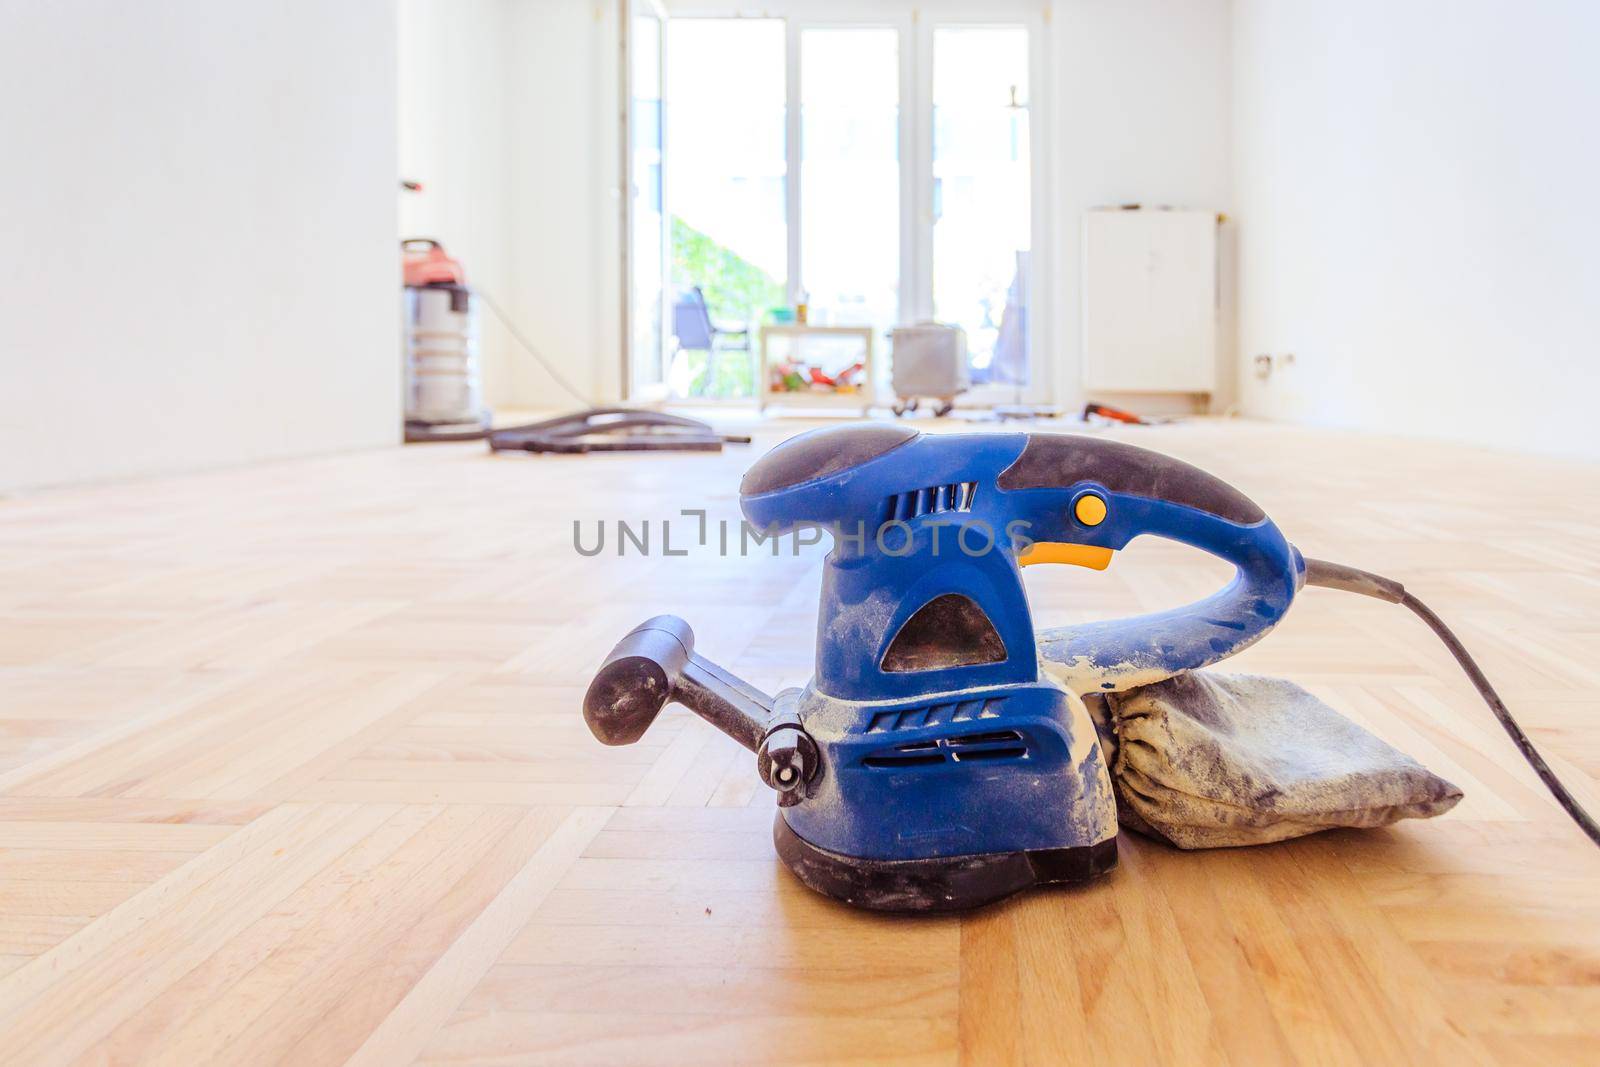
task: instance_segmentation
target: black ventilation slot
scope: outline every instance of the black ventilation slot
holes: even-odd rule
[[[987,760],[999,760],[1019,758],[1026,755],[1026,747],[1008,747],[1002,748],[967,751],[954,754],[954,759],[958,762],[973,762]]]
[[[964,735],[947,739],[946,744],[952,748],[962,748],[970,746],[985,745],[1001,742],[1009,742],[1020,743],[1024,740],[1019,732],[1011,730]]]
[[[970,512],[978,483],[969,481],[926,487],[897,494],[888,498],[885,507],[885,521],[905,521],[925,515],[952,512]]]
[[[866,757],[863,761],[864,766],[874,768],[902,768],[945,763],[945,755],[937,752],[925,754],[903,754],[890,752]]]
[[[874,714],[867,727],[867,733],[877,733],[958,723],[1000,717],[1006,698],[1002,696],[878,712]]]
[[[957,762],[1019,758],[1026,755],[1027,747],[1024,737],[1017,731],[999,731],[988,733],[967,735],[946,739],[946,744]]]
[[[862,765],[869,768],[897,769],[944,764],[948,758],[956,763],[1016,759],[1025,758],[1028,752],[1026,740],[1019,731],[996,731],[984,733],[963,735],[909,743],[878,750],[863,758]]]
[[[870,767],[905,767],[943,763],[945,758],[936,739],[895,746],[891,749],[881,750],[863,759],[864,765]]]

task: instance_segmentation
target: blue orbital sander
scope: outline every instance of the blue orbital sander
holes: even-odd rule
[[[770,697],[696,653],[689,624],[671,615],[650,619],[631,631],[606,658],[584,697],[584,716],[596,738],[611,746],[636,742],[669,701],[688,707],[756,754],[757,774],[777,795],[774,843],[783,861],[806,886],[852,905],[891,911],[946,911],[979,906],[1034,886],[1086,881],[1116,866],[1118,809],[1112,774],[1090,705],[1219,662],[1257,642],[1282,620],[1300,589],[1309,584],[1354,591],[1411,607],[1444,639],[1548,786],[1598,843],[1600,831],[1555,779],[1453,635],[1398,583],[1352,568],[1305,559],[1255,503],[1223,481],[1181,461],[1131,445],[1083,436],[1017,433],[925,435],[901,426],[867,425],[813,431],[777,446],[746,473],[740,488],[744,517],[769,535],[818,526],[834,536],[823,574],[814,679]],[[1104,569],[1117,551],[1138,535],[1155,535],[1201,549],[1234,565],[1235,578],[1212,596],[1171,611],[1035,632],[1019,568],[1051,561]]]

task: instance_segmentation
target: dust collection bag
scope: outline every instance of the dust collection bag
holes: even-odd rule
[[[1191,849],[1259,844],[1291,838],[1334,827],[1379,827],[1404,818],[1425,818],[1445,813],[1461,799],[1462,792],[1293,683],[1282,679],[1195,671],[1090,701],[1107,747],[1122,826]]]

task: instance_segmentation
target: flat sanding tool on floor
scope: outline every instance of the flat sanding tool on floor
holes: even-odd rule
[[[1050,434],[925,435],[898,426],[855,426],[811,432],[778,446],[750,469],[741,483],[742,512],[755,527],[781,533],[818,525],[835,537],[824,565],[814,679],[773,699],[697,654],[689,625],[671,615],[650,619],[628,634],[607,657],[585,696],[584,715],[596,738],[613,746],[637,741],[668,701],[684,704],[756,754],[756,773],[777,795],[775,847],[804,885],[851,904],[884,910],[937,911],[977,906],[1036,885],[1087,880],[1116,865],[1118,824],[1187,848],[1263,843],[1334,826],[1371,826],[1448,811],[1461,793],[1292,683],[1203,671],[1260,640],[1279,623],[1304,585],[1344,589],[1407,605],[1443,638],[1546,783],[1598,843],[1600,831],[1549,772],[1453,634],[1399,584],[1350,568],[1304,558],[1256,504],[1228,484],[1183,462],[1115,441]],[[1130,540],[1144,533],[1184,543],[1229,561],[1237,573],[1222,590],[1185,608],[1034,632],[1019,567],[1056,561],[1103,569]]]

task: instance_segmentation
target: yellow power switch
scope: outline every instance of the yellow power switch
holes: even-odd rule
[[[1074,511],[1078,521],[1086,526],[1096,526],[1103,522],[1107,515],[1107,506],[1105,500],[1101,497],[1092,493],[1088,493],[1079,498],[1076,502]]]

